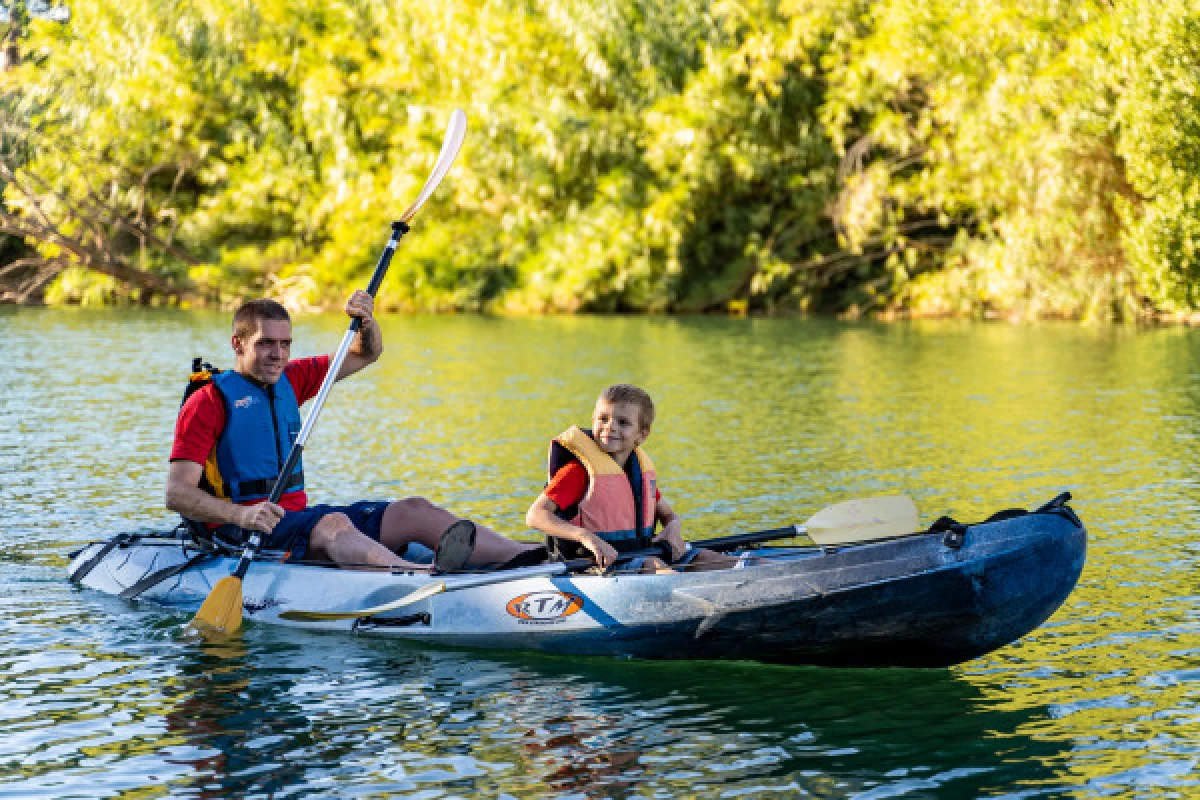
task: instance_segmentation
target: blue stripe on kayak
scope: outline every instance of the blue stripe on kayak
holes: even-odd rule
[[[568,591],[584,599],[584,606],[582,611],[607,628],[623,626],[620,622],[593,602],[583,590],[576,586],[572,578],[564,576],[551,581],[561,591]]]

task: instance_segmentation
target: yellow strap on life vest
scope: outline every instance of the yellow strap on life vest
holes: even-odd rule
[[[572,426],[556,439],[582,462],[590,475],[624,475],[624,470],[612,457],[601,449],[592,438],[577,426]],[[641,447],[637,447],[634,451],[638,459],[638,464],[643,472],[654,471],[653,462]]]
[[[207,482],[212,488],[215,496],[222,499],[229,499],[229,493],[226,488],[217,464],[216,448],[214,447],[207,460],[204,466],[204,475]]]

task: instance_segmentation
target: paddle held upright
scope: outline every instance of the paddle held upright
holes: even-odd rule
[[[218,581],[191,622],[190,627],[204,635],[233,633],[240,627],[242,620],[242,581],[262,543],[263,533],[253,530],[232,574]],[[465,136],[466,118],[462,110],[456,109],[452,113],[446,134],[433,170],[414,202],[392,226],[391,236],[377,264],[367,289],[368,294],[375,298],[400,239],[410,229],[408,224],[438,185],[454,161]],[[317,395],[268,498],[268,502],[277,503],[282,495],[288,478],[297,464],[349,349],[362,324],[361,319],[356,317],[352,321],[331,363]]]

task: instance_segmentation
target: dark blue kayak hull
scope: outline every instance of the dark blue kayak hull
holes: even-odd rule
[[[1086,555],[1086,532],[1057,516],[1040,516],[969,529],[967,539],[976,538],[980,553],[974,554],[968,541],[963,558],[926,569],[932,561],[941,560],[943,546],[935,535],[922,542],[897,542],[895,557],[877,565],[879,580],[799,600],[776,609],[732,615],[712,630],[708,653],[735,658],[753,641],[753,659],[826,665],[939,667],[973,659],[1012,642],[1039,627],[1062,605],[1078,581]]]
[[[745,582],[680,587],[672,593],[674,601],[683,595],[708,604],[703,616],[647,625],[623,624],[574,634],[538,630],[512,635],[501,647],[571,655],[603,655],[658,659],[742,659],[776,663],[845,666],[942,667],[973,659],[1013,642],[1040,626],[1063,604],[1081,576],[1086,554],[1086,531],[1070,514],[1046,513],[968,527],[960,546],[941,532],[823,551],[809,558],[749,569]],[[495,649],[499,644],[493,636],[457,636],[454,645]],[[555,580],[560,591],[578,591],[571,577]]]

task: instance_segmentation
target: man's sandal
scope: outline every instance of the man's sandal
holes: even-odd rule
[[[467,564],[474,549],[476,538],[476,525],[469,520],[463,519],[452,523],[441,536],[433,562],[433,574],[462,571]]]

